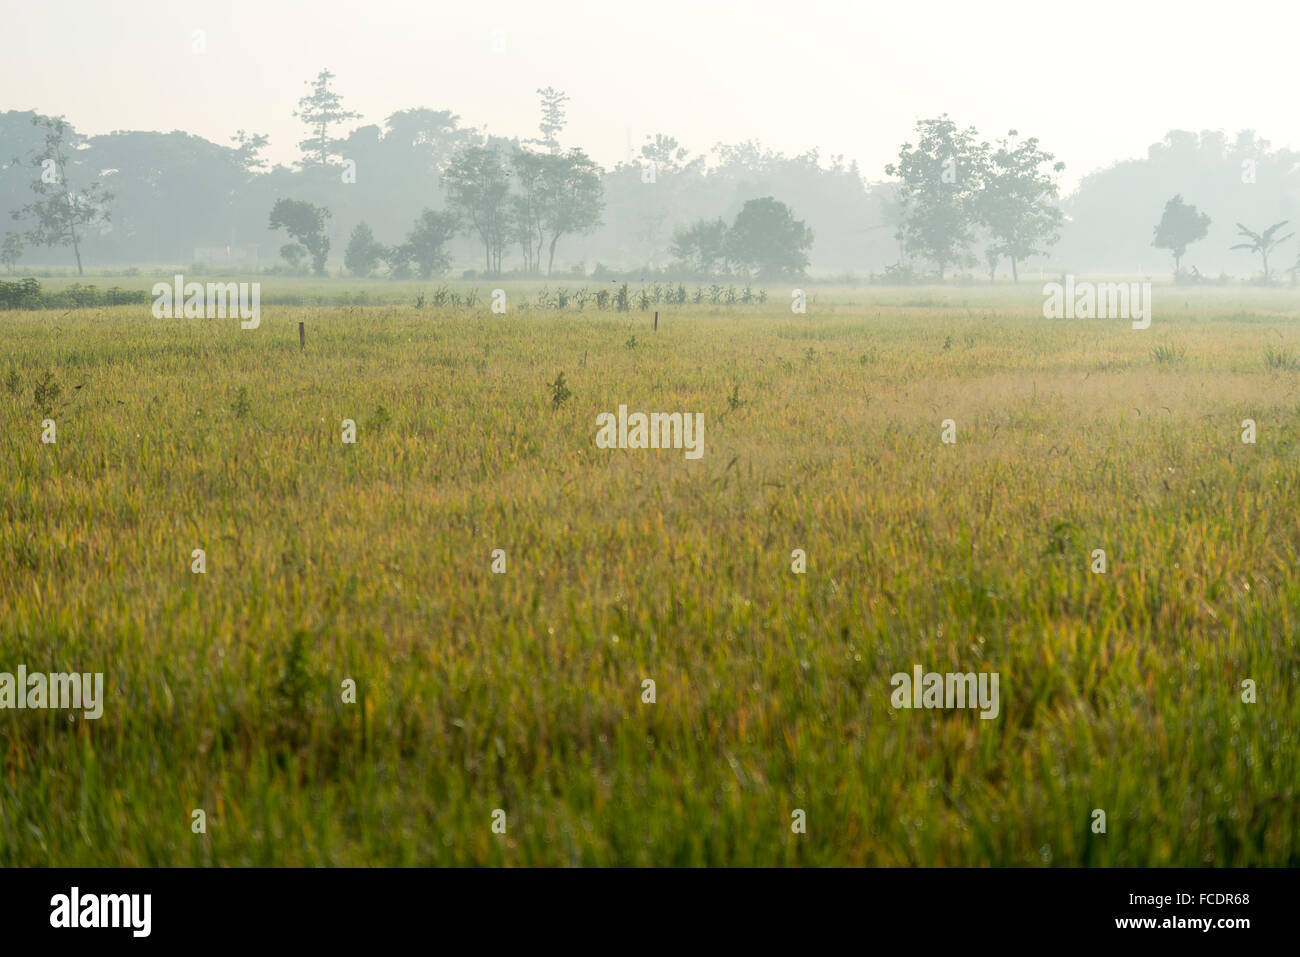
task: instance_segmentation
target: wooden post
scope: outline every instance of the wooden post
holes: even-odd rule
[[[654,318],[654,325],[653,327],[654,331],[657,331],[658,319],[658,311],[655,311]]]
[[[305,349],[305,327],[303,321],[298,321],[298,329],[300,341],[300,348]]]

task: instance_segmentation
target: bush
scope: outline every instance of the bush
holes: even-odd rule
[[[0,308],[11,309],[33,309],[40,308],[42,302],[40,282],[34,278],[29,277],[21,280],[10,282],[0,281]]]

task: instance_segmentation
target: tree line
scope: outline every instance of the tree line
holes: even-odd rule
[[[665,133],[652,135],[609,170],[564,141],[567,95],[549,87],[537,91],[541,106],[537,137],[507,139],[464,127],[453,112],[420,107],[391,113],[382,125],[359,125],[325,70],[312,80],[293,113],[307,128],[296,164],[271,166],[263,159],[268,137],[238,129],[226,147],[183,133],[122,132],[86,138],[62,118],[15,112],[0,114],[0,137],[17,155],[0,159],[0,198],[19,225],[0,238],[0,263],[53,261],[43,250],[65,249],[80,272],[87,249],[98,263],[174,264],[202,260],[294,272],[328,272],[332,252],[350,274],[432,277],[476,258],[484,275],[610,274],[634,270],[646,277],[799,276],[811,268],[880,272],[887,280],[916,281],[972,270],[1018,277],[1028,261],[1133,271],[1153,244],[1174,251],[1175,276],[1192,281],[1202,273],[1182,273],[1183,250],[1201,240],[1167,197],[1192,195],[1206,212],[1212,246],[1197,245],[1200,265],[1239,267],[1255,254],[1268,282],[1300,189],[1297,156],[1246,133],[1231,144],[1220,134],[1171,133],[1142,160],[1124,161],[1088,176],[1074,194],[1061,198],[1061,163],[1034,138],[1009,133],[991,142],[945,116],[922,120],[877,183],[838,156],[825,163],[815,150],[792,158],[749,143],[716,145],[709,156],[692,154]],[[1215,221],[1236,222],[1238,232],[1226,243]],[[236,258],[252,249],[252,263]]]

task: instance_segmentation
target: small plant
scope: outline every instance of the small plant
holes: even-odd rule
[[[1175,346],[1167,344],[1159,344],[1153,348],[1151,354],[1154,361],[1163,364],[1170,364],[1181,362],[1186,356],[1186,346]]]
[[[951,335],[948,335],[945,339],[943,350],[947,351],[951,349],[953,343],[953,339]]]
[[[58,398],[62,391],[51,371],[46,370],[34,389],[34,399],[36,407],[45,415],[51,415],[53,404]]]
[[[422,290],[418,295],[415,304],[415,308],[420,311],[424,308],[426,299],[425,294]]]
[[[1264,357],[1266,367],[1273,370],[1286,371],[1294,371],[1300,368],[1300,361],[1290,349],[1268,346],[1265,350]]]
[[[381,404],[377,406],[369,424],[370,428],[376,432],[380,432],[392,422],[391,413]]]
[[[637,339],[635,335],[632,335],[625,343],[626,347],[630,349],[635,349],[637,345]]]
[[[11,365],[6,379],[6,386],[11,395],[18,396],[22,390],[21,378],[16,367]]]
[[[810,345],[807,349],[804,355],[805,362],[811,363],[815,361],[817,357],[815,350]]]
[[[630,297],[628,283],[623,283],[620,287],[615,297],[615,303],[616,311],[623,312],[629,311],[630,307]]]
[[[746,403],[740,399],[738,393],[739,387],[737,383],[733,388],[733,392],[727,398],[729,411],[733,412],[737,410]]]
[[[553,382],[548,383],[548,387],[551,392],[551,404],[554,409],[559,409],[572,395],[567,385],[563,371],[560,371]]]
[[[245,386],[240,386],[235,395],[232,401],[231,408],[236,418],[244,418],[248,416],[251,410],[251,403],[249,389]]]

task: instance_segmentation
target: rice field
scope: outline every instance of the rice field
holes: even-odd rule
[[[809,287],[806,314],[791,314],[788,288],[750,304],[662,304],[627,312],[542,308],[536,286],[506,286],[511,307],[494,315],[485,285],[475,306],[415,304],[407,289],[373,305],[266,305],[255,331],[231,319],[155,320],[147,306],[0,313],[0,671],[104,673],[103,716],[56,708],[0,710],[0,866],[476,865],[1037,866],[1300,866],[1300,324],[1296,291],[1158,289],[1151,328],[1108,319],[1044,320],[1037,283],[1022,289]],[[999,712],[894,707],[892,675],[923,671],[999,674]],[[627,410],[702,414],[702,451],[597,447],[597,416]]]

